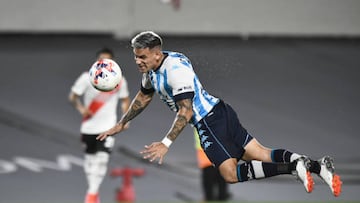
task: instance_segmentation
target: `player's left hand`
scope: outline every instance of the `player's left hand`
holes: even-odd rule
[[[162,164],[165,154],[168,152],[168,147],[166,147],[163,143],[159,142],[154,142],[150,145],[144,145],[145,149],[143,151],[139,152],[144,155],[143,157],[144,159],[148,159],[151,162],[156,161],[154,160],[159,159],[159,164]]]

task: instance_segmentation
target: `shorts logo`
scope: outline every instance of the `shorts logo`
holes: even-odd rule
[[[206,139],[209,137],[204,135],[202,136],[201,137],[201,144],[203,144],[206,140]]]
[[[204,148],[203,146],[204,150],[205,150],[209,147],[211,146],[212,142],[208,141],[207,140],[204,144]]]
[[[209,136],[208,136],[202,134],[206,131],[202,130],[198,130],[200,131],[198,132],[200,136],[200,141],[203,148],[205,150],[209,147],[210,147],[213,142],[207,141],[207,140]]]
[[[200,129],[198,132],[198,133],[200,137],[200,143],[202,147],[204,150],[204,151],[213,144],[213,142],[207,141],[207,140],[209,136],[203,135],[205,131],[205,130]],[[198,125],[199,129],[201,126],[200,122]]]

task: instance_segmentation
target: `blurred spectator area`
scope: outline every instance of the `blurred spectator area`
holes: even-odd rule
[[[161,34],[182,35],[232,35],[245,37],[254,36],[310,36],[351,37],[360,35],[360,1],[356,0],[257,0],[179,0],[179,6],[176,10],[168,1],[160,0],[66,0],[50,0],[46,1],[40,0],[0,0],[0,33],[10,34],[15,33],[50,33],[110,34],[120,38],[127,38],[137,32],[144,30],[154,30]]]

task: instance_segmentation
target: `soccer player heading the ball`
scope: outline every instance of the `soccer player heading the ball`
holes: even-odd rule
[[[97,139],[102,140],[124,130],[127,123],[141,113],[148,105],[156,92],[169,108],[176,112],[176,116],[171,127],[161,142],[154,142],[149,145],[145,145],[145,149],[141,153],[151,162],[157,160],[161,164],[170,146],[189,122],[197,129],[202,147],[210,160],[228,183],[244,182],[249,180],[265,178],[285,174],[296,174],[303,184],[307,193],[312,192],[314,183],[311,173],[315,173],[325,181],[334,196],[340,196],[342,183],[339,176],[334,172],[333,159],[328,156],[324,156],[318,160],[313,160],[306,156],[291,152],[285,149],[270,149],[260,144],[241,124],[236,113],[231,106],[224,101],[208,93],[203,87],[194,71],[190,60],[183,54],[176,52],[162,50],[162,38],[152,31],[146,31],[138,34],[131,40],[135,61],[142,76],[141,88],[136,95],[131,104],[129,109],[116,125],[106,132],[99,135]],[[243,163],[238,162],[243,159]]]

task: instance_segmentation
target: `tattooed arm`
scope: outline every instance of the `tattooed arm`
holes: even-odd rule
[[[122,117],[118,124],[125,124],[134,118],[144,110],[148,105],[151,101],[153,96],[153,93],[149,94],[144,94],[143,92],[139,91],[133,100],[128,110]]]
[[[172,125],[172,126],[166,136],[166,137],[172,141],[176,141],[175,140],[178,136],[182,130],[183,130],[190,120],[193,114],[192,107],[192,100],[190,99],[185,99],[177,102],[178,110],[176,117]]]
[[[134,118],[144,110],[148,105],[151,101],[154,93],[146,94],[142,93],[144,92],[139,91],[133,100],[128,110],[127,111],[116,125],[107,131],[101,134],[96,138],[99,140],[104,140],[107,136],[111,136],[124,130],[127,123]]]
[[[155,142],[150,145],[149,146],[145,145],[145,150],[141,151],[141,154],[144,154],[144,159],[149,159],[150,161],[151,162],[157,159],[159,159],[159,164],[163,163],[163,159],[168,150],[171,143],[178,137],[181,132],[185,127],[190,120],[193,114],[192,107],[192,103],[191,99],[184,99],[177,102],[178,110],[176,117],[170,129],[165,137],[162,142]],[[168,140],[166,141],[164,143],[164,140]]]

